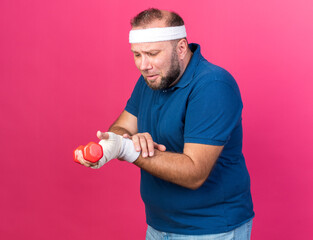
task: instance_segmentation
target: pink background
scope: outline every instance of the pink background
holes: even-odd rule
[[[129,21],[137,12],[152,6],[176,11],[185,19],[189,42],[196,42],[201,44],[203,54],[208,60],[229,70],[235,77],[241,89],[244,106],[243,116],[244,132],[244,151],[251,176],[253,198],[256,212],[251,239],[308,239],[313,233],[312,151],[313,137],[313,82],[312,64],[313,60],[313,2],[308,0],[218,1],[159,1],[137,0],[133,1],[67,0],[19,0],[0,0],[0,126],[1,165],[0,172],[0,239],[77,239],[144,239],[146,229],[144,207],[139,194],[139,169],[132,165],[114,160],[98,171],[85,168],[73,162],[72,151],[79,145],[98,140],[95,135],[98,129],[105,131],[121,112],[139,75],[133,61],[128,42]]]

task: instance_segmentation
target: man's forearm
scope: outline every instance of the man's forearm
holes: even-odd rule
[[[109,130],[107,131],[112,132],[119,135],[127,134],[131,136],[131,133],[126,129],[122,127],[118,126],[114,124],[109,128]]]
[[[201,186],[204,181],[208,176],[207,169],[203,169],[199,168],[190,157],[185,154],[167,152],[163,152],[156,150],[153,157],[143,158],[141,155],[134,163],[134,164],[153,175],[162,179],[179,185],[188,188],[192,189],[196,189]]]
[[[115,133],[119,135],[127,134],[130,136],[137,133],[137,117],[136,117],[133,115],[124,110],[120,115],[116,121],[111,125],[108,131],[111,132]]]

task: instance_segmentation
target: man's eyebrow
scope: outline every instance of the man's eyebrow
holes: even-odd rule
[[[142,51],[144,53],[154,52],[158,52],[162,50],[159,49],[148,49],[150,50]],[[132,52],[135,53],[139,53],[135,50],[131,49]]]

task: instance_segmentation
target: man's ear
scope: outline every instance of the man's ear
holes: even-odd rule
[[[184,59],[187,53],[188,49],[188,43],[186,39],[184,38],[185,39],[180,39],[177,44],[176,50],[178,54],[179,59],[182,60]]]

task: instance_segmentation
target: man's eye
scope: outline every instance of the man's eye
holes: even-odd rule
[[[135,57],[140,57],[140,54],[134,54]]]
[[[154,53],[149,53],[150,56],[155,56],[159,53],[157,52],[152,52]]]

